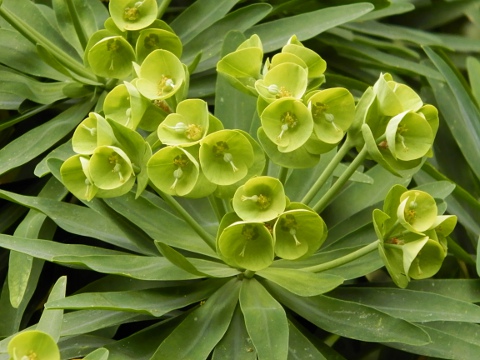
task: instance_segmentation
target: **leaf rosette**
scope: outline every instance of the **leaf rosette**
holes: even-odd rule
[[[237,189],[233,198],[232,205],[238,216],[245,221],[254,221],[267,222],[278,217],[285,209],[287,202],[282,183],[278,179],[267,176],[258,176],[250,179],[242,186]]]
[[[199,160],[204,174],[207,179],[213,183],[219,185],[230,185],[244,178],[247,174],[254,161],[254,152],[250,142],[240,131],[232,130],[221,130],[212,133],[203,138],[200,143]]]

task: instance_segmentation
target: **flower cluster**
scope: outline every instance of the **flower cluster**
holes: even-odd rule
[[[439,270],[446,255],[447,247],[446,237],[453,231],[457,220],[455,215],[438,215],[438,209],[434,198],[426,192],[418,190],[408,190],[400,185],[396,185],[388,193],[384,203],[383,211],[375,209],[373,213],[373,221],[376,233],[379,239],[379,252],[389,273],[396,284],[403,288],[407,286],[410,279],[421,279],[433,276]]]
[[[224,261],[232,266],[253,271],[257,271],[267,267],[273,262],[275,255],[281,258],[292,260],[308,257],[317,251],[327,237],[327,229],[323,220],[319,215],[302,203],[290,202],[285,195],[282,183],[276,178],[264,176],[258,176],[250,179],[235,192],[232,203],[234,211],[225,215],[221,222],[217,237],[217,251]]]
[[[333,149],[343,138],[354,119],[355,103],[352,95],[346,88],[332,88],[321,90],[317,89],[325,80],[326,62],[315,52],[305,47],[296,37],[292,36],[282,50],[262,64],[263,49],[259,37],[254,35],[239,46],[237,50],[225,56],[217,65],[218,73],[227,78],[232,85],[241,90],[257,97],[257,110],[261,123],[257,133],[259,140],[271,160],[280,165],[291,168],[300,168],[311,167],[317,163],[320,155]]]

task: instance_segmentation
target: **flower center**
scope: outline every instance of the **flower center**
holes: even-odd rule
[[[172,91],[175,85],[174,81],[168,76],[164,75],[162,75],[162,77],[158,84],[158,95],[164,95],[164,94]]]
[[[278,137],[279,141],[281,139],[284,133],[290,129],[295,128],[298,124],[298,119],[295,115],[295,114],[289,111],[287,111],[281,116],[280,121],[282,122],[281,131]]]
[[[286,214],[285,217],[281,218],[280,225],[280,226],[282,230],[287,232],[294,238],[296,246],[302,245],[301,244],[301,243],[296,236],[298,224],[297,223],[294,215],[290,214]]]
[[[228,144],[226,142],[222,141],[218,141],[212,148],[213,154],[214,152],[215,157],[222,157],[225,162],[230,163],[231,166],[233,171],[234,172],[238,171],[238,169],[233,162],[233,156],[229,151],[228,153],[229,148]]]
[[[260,209],[263,210],[267,209],[270,206],[271,202],[270,198],[262,194],[258,195],[248,196],[242,195],[240,200],[245,201],[251,201],[255,202]]]

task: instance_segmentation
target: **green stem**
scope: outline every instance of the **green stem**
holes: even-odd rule
[[[170,4],[171,0],[163,0],[159,6],[158,8],[157,17],[158,19],[162,19],[161,18],[168,8],[169,4]]]
[[[80,62],[76,60],[53,42],[51,40],[44,36],[29,24],[21,19],[9,10],[2,6],[0,6],[0,15],[20,33],[35,45],[41,45],[50,52],[52,56],[66,68],[81,77],[87,80],[87,83],[92,84],[90,83],[98,84],[98,80],[96,76],[86,69]]]
[[[162,198],[171,208],[175,209],[178,213],[187,223],[205,242],[209,246],[214,250],[216,249],[215,242],[215,238],[211,235],[205,231],[205,230],[186,210],[170,195],[166,194],[162,192],[157,189]]]
[[[223,202],[223,200],[213,195],[209,195],[208,198],[211,205],[214,211],[219,222],[220,222],[226,212],[225,205]]]
[[[456,257],[460,260],[466,263],[467,265],[474,266],[476,265],[476,263],[468,253],[458,244],[450,237],[446,237],[447,241],[448,251],[452,253]]]
[[[380,240],[377,240],[355,251],[344,256],[328,262],[313,266],[301,269],[301,270],[311,272],[319,272],[335,268],[355,260],[370,253],[371,252],[377,249]]]
[[[357,156],[337,180],[323,196],[313,207],[314,210],[319,213],[323,210],[333,198],[349,179],[357,169],[364,161],[368,153],[367,147],[365,145]]]
[[[281,167],[280,170],[278,177],[278,178],[283,185],[285,185],[285,184],[287,177],[289,169],[290,168],[285,167]]]
[[[318,192],[324,185],[333,173],[336,168],[348,152],[353,146],[348,137],[345,141],[328,165],[314,184],[304,197],[301,202],[305,204],[309,204]]]

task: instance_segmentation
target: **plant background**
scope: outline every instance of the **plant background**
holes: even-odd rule
[[[330,229],[326,253],[368,243],[375,238],[371,223],[371,210],[380,206],[386,191],[395,183],[426,188],[448,204],[448,213],[457,215],[459,224],[449,242],[449,253],[442,268],[433,280],[413,281],[407,290],[391,288],[392,295],[372,308],[392,311],[400,318],[407,317],[427,329],[434,343],[424,346],[409,345],[401,341],[403,335],[399,329],[398,341],[386,344],[357,340],[323,330],[315,322],[315,312],[291,320],[302,330],[308,343],[329,359],[417,359],[421,355],[437,358],[474,359],[480,351],[480,313],[474,304],[480,301],[479,267],[476,260],[480,226],[480,5],[478,1],[447,0],[375,1],[202,1],[158,1],[165,11],[162,19],[172,26],[184,44],[182,62],[190,64],[201,51],[203,56],[191,79],[189,97],[206,99],[216,117],[226,121],[225,127],[246,127],[256,104],[217,79],[215,65],[222,48],[230,49],[223,36],[230,31],[242,32],[247,36],[259,33],[267,53],[277,51],[293,33],[327,61],[326,86],[344,86],[357,97],[384,72],[388,72],[420,93],[425,101],[439,107],[440,128],[434,147],[435,154],[412,179],[397,178],[367,163],[365,170],[369,177],[359,178],[321,214]],[[134,203],[132,193],[120,199],[98,200],[87,203],[76,202],[50,172],[46,159],[65,159],[69,154],[67,144],[75,127],[95,106],[104,85],[78,85],[38,58],[36,48],[0,16],[0,144],[0,195],[2,199],[0,211],[0,279],[3,284],[0,300],[0,353],[5,353],[9,337],[43,319],[43,325],[58,337],[62,358],[81,357],[100,347],[109,348],[111,359],[149,358],[168,329],[168,323],[155,330],[157,300],[146,298],[142,304],[122,299],[109,307],[65,313],[53,308],[44,311],[44,305],[74,294],[89,293],[75,309],[95,302],[104,291],[139,291],[146,288],[166,286],[165,279],[157,279],[153,270],[143,263],[132,264],[127,269],[120,259],[105,261],[100,255],[110,255],[113,248],[150,256],[159,256],[151,240],[165,235],[160,229],[169,227],[169,211],[146,195]],[[71,16],[59,1],[4,0],[2,5],[66,51],[70,46],[81,48],[90,34],[102,27],[108,14],[104,5],[95,0],[89,0],[79,14],[83,14],[83,38],[67,19]],[[351,282],[364,286],[366,297],[375,296],[378,283],[388,281],[375,256],[356,263],[353,273],[365,275]],[[194,217],[210,216],[203,202],[184,203]],[[301,188],[304,178],[291,177],[289,189]],[[164,318],[179,316],[184,309],[166,312]],[[458,308],[441,303],[446,299],[457,300]],[[354,334],[363,332],[361,324],[352,324]],[[156,331],[157,337],[147,337],[148,331]],[[220,102],[218,94],[231,101]],[[438,317],[429,322],[432,312]]]

